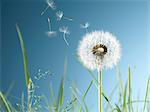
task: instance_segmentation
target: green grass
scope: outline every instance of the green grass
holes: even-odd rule
[[[98,89],[98,81],[92,71],[85,67],[86,71],[87,69],[87,75],[88,73],[91,77],[91,81],[87,87],[87,90],[85,87],[85,91],[82,95],[82,93],[77,87],[75,83],[70,84],[71,90],[70,96],[68,96],[69,102],[67,103],[64,98],[65,94],[65,85],[67,70],[67,59],[66,57],[64,64],[64,72],[62,76],[58,93],[54,93],[52,86],[49,87],[49,96],[47,97],[43,96],[42,99],[45,103],[45,105],[41,107],[43,108],[47,107],[47,112],[90,112],[90,106],[89,108],[86,101],[89,101],[87,96],[93,83],[94,83],[95,87],[95,89]],[[147,80],[146,88],[145,93],[145,97],[141,100],[140,101],[138,97],[137,100],[132,100],[132,78],[131,69],[129,66],[128,71],[128,77],[124,86],[121,76],[121,73],[119,67],[117,67],[116,77],[118,82],[112,90],[109,96],[103,91],[102,96],[104,101],[106,105],[104,105],[103,106],[103,111],[106,112],[141,112],[138,107],[133,106],[133,103],[140,103],[141,106],[143,104],[142,112],[148,112],[148,108],[150,103],[149,99],[150,95],[150,76]],[[5,112],[27,112],[25,111],[32,112],[37,112],[32,104],[31,106],[33,100],[30,94],[25,95],[26,92],[21,92],[22,96],[21,98],[15,98],[20,100],[20,110],[19,110],[15,107],[12,106],[13,102],[12,101],[12,105],[7,98],[11,96],[10,93],[12,86],[7,94],[0,92],[0,111],[2,110]],[[32,82],[31,77],[30,79],[29,74],[27,60],[27,56],[25,50],[25,46],[23,40],[23,38],[19,27],[16,23],[16,28],[21,47],[23,57],[23,61],[25,80],[25,84],[27,89],[27,93],[29,93]],[[114,94],[118,94],[119,97],[115,96],[115,98],[120,100],[117,102],[113,102],[112,98]],[[35,106],[39,106],[41,104],[39,104]],[[50,99],[50,102],[47,100]],[[58,94],[57,98],[56,94]],[[96,103],[99,101],[95,101]],[[27,98],[24,97],[26,96]],[[104,106],[106,107],[105,109]]]
[[[20,31],[19,27],[16,23],[16,28],[20,42],[22,53],[23,57],[24,69],[25,75],[26,85],[28,88],[29,82],[29,73],[28,69],[27,58],[24,44],[21,32]]]
[[[5,97],[2,93],[1,91],[0,94],[0,101],[1,109],[2,107],[4,111],[7,112],[11,112],[10,106],[9,106],[8,102]]]

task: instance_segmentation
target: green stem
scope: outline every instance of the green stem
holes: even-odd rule
[[[98,84],[99,82],[98,87],[98,112],[102,112],[103,108],[102,110],[102,71],[100,70],[98,70]]]

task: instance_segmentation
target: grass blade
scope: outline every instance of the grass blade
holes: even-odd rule
[[[117,110],[117,112],[122,112],[120,108],[117,104],[115,104],[116,108],[115,110]]]
[[[104,93],[104,91],[102,94],[104,98],[108,104],[107,108],[107,110],[109,106],[110,107],[112,111],[113,107],[109,99]]]
[[[57,105],[57,111],[59,112],[63,104],[63,100],[64,92],[64,77],[62,77],[60,86],[59,91],[59,93]]]
[[[127,103],[126,99],[127,93],[127,83],[126,83],[124,92],[123,97],[123,112],[126,110],[126,112],[127,112]]]
[[[67,58],[65,59],[64,68],[64,73],[62,77],[60,86],[59,91],[58,99],[57,104],[57,112],[59,112],[61,109],[63,104],[64,90],[64,86],[65,80],[67,69]]]
[[[90,112],[88,108],[88,107],[84,101],[84,104],[86,112]]]
[[[50,99],[52,102],[52,107],[54,108],[54,112],[56,112],[56,105],[54,95],[53,89],[52,88],[50,84]]]
[[[0,93],[0,104],[2,108],[3,108],[5,112],[11,112],[11,110],[8,103],[7,102],[3,94],[2,93],[1,91]]]
[[[91,87],[93,83],[93,80],[92,80],[89,85],[82,99],[82,101],[80,107],[80,112],[82,112],[82,105],[84,104],[86,96]]]
[[[21,32],[18,25],[16,23],[16,28],[20,42],[22,52],[23,58],[24,67],[25,77],[26,83],[26,87],[28,87],[29,81],[29,74],[28,69],[27,60],[25,48],[22,36]]]
[[[149,89],[150,77],[150,75],[149,78],[147,82],[146,91],[144,103],[143,112],[145,112],[145,107],[146,109],[147,100],[150,87]]]
[[[119,90],[120,93],[118,94],[122,95],[120,97],[120,104],[122,104],[122,102],[124,99],[124,92],[125,90],[124,89],[123,82],[121,78],[121,74],[119,66],[117,66],[116,69],[116,74],[118,82]]]
[[[129,112],[133,111],[132,110],[132,105],[131,100],[132,102],[131,93],[131,71],[129,66],[128,71],[128,100],[129,106],[128,104],[129,110]]]

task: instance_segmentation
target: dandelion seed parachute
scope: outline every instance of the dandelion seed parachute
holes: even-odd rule
[[[64,27],[60,27],[59,30],[59,31],[63,33],[63,38],[67,46],[69,46],[69,44],[66,39],[66,35],[70,35],[70,30],[69,32],[68,27],[62,26]]]
[[[69,35],[70,33],[69,29],[67,28],[69,27],[62,26],[64,27],[60,27],[59,30],[61,32]]]
[[[116,38],[115,36],[108,32],[98,31],[93,31],[95,32],[88,33],[85,35],[84,35],[82,40],[80,41],[79,46],[77,50],[77,55],[78,55],[80,60],[83,64],[83,65],[92,70],[96,70],[106,68],[111,68],[115,65],[116,65],[120,58],[121,54],[121,46],[119,42]]]

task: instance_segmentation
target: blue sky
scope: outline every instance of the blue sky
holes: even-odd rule
[[[68,65],[66,87],[65,99],[68,99],[69,93],[70,82],[75,82],[80,91],[84,93],[89,84],[92,79],[88,73],[76,59],[75,56],[77,47],[79,41],[85,33],[86,30],[80,29],[80,24],[85,22],[89,22],[90,26],[89,31],[100,30],[108,31],[116,35],[118,39],[122,45],[122,56],[119,65],[121,70],[122,76],[123,81],[125,82],[127,77],[127,70],[129,66],[131,66],[132,78],[133,94],[135,99],[140,90],[141,99],[143,97],[147,78],[150,73],[150,63],[150,50],[149,52],[150,46],[149,44],[150,40],[149,35],[150,37],[149,29],[150,23],[147,18],[150,18],[149,10],[150,6],[149,6],[147,1],[106,1],[108,2],[100,1],[91,1],[87,2],[83,1],[56,1],[57,9],[64,11],[64,16],[73,18],[75,20],[72,22],[65,20],[57,21],[55,16],[55,12],[49,9],[42,17],[40,14],[43,9],[46,5],[45,2],[36,2],[35,0],[32,2],[27,1],[17,2],[12,2],[7,1],[2,3],[2,40],[1,38],[2,44],[2,75],[2,90],[7,91],[11,84],[14,83],[13,91],[12,89],[11,94],[13,96],[21,96],[22,91],[25,91],[25,84],[23,70],[22,56],[18,38],[15,28],[15,24],[18,23],[21,29],[23,35],[27,53],[27,57],[29,66],[30,75],[32,79],[37,72],[39,68],[43,71],[49,70],[54,73],[54,75],[46,79],[39,81],[37,85],[40,85],[39,93],[43,93],[49,95],[48,85],[52,84],[54,89],[55,93],[57,93],[59,87],[60,79],[63,73],[63,68],[66,55],[68,59]],[[45,33],[48,29],[47,18],[50,17],[52,21],[52,29],[58,31],[59,27],[64,26],[68,26],[71,33],[67,39],[71,46],[67,47],[62,38],[62,34],[58,32],[57,36],[52,38],[48,37]],[[104,70],[103,75],[103,87],[106,94],[109,95],[111,91],[117,82],[116,80],[115,69],[110,70]],[[92,112],[95,112],[97,109],[97,91],[94,85],[93,85],[88,95],[86,100]],[[96,77],[96,72],[93,71],[95,75]]]

